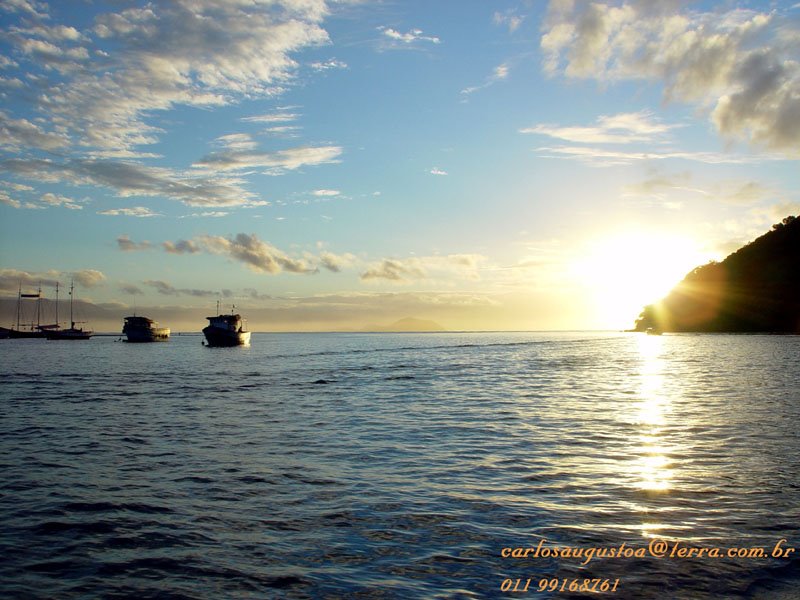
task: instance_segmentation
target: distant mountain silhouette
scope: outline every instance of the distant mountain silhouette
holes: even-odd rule
[[[730,255],[721,262],[714,262],[695,268],[661,301],[645,307],[635,325],[635,331],[655,330],[677,332],[755,332],[800,333],[800,218],[789,216],[765,234]]]

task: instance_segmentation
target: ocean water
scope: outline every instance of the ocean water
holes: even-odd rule
[[[206,348],[198,336],[174,336],[168,344],[134,345],[100,337],[87,342],[1,341],[0,354],[0,598],[499,598],[503,597],[736,598],[795,598],[800,594],[800,336],[673,335],[653,336],[618,333],[462,333],[458,334],[254,334],[251,348]],[[764,548],[765,556],[696,556],[701,548],[727,550]],[[595,595],[568,591],[573,580],[596,585]],[[593,580],[608,581],[617,591],[602,594]],[[658,558],[662,542],[675,555]]]

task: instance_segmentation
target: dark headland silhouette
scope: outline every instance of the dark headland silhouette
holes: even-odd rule
[[[645,307],[635,324],[634,331],[695,332],[749,332],[800,333],[800,218],[789,216],[767,233],[741,248],[720,262],[712,262],[694,269],[661,301]]]

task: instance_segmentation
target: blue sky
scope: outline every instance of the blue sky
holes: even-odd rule
[[[0,66],[0,293],[14,297],[20,285],[47,287],[75,276],[81,297],[122,315],[133,303],[156,316],[235,302],[262,329],[349,329],[411,316],[436,320],[451,329],[617,328],[630,326],[639,311],[701,262],[720,258],[800,208],[797,161],[800,153],[800,5],[792,2],[386,2],[320,0],[50,3],[18,0],[3,3]]]

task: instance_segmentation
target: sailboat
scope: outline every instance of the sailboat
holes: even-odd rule
[[[73,279],[70,288],[70,319],[71,327],[66,329],[55,328],[46,331],[46,336],[48,340],[87,340],[91,338],[94,333],[90,330],[86,330],[75,327],[76,323],[73,316],[74,281]]]
[[[16,314],[16,327],[7,328],[2,328],[2,337],[6,337],[14,339],[23,338],[44,338],[45,334],[42,330],[40,323],[41,313],[41,287],[39,287],[37,293],[22,293],[20,284],[17,303]],[[36,298],[36,324],[31,320],[30,324],[22,324],[21,319],[22,307],[23,299],[29,299]]]

